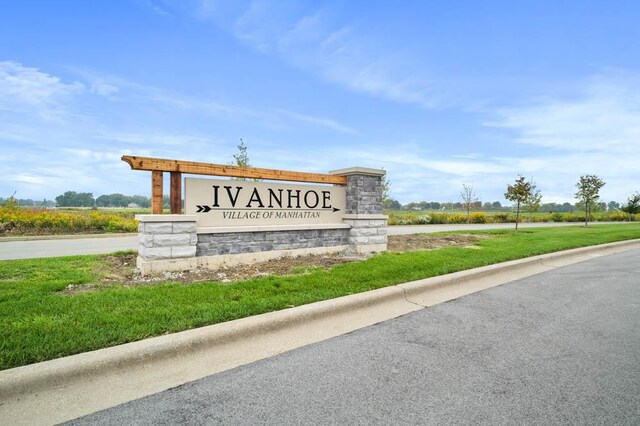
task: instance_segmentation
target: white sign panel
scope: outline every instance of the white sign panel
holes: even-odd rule
[[[340,186],[298,185],[242,181],[193,178],[185,178],[185,214],[197,214],[199,227],[251,226],[262,225],[323,224],[342,223],[346,203],[345,188]]]

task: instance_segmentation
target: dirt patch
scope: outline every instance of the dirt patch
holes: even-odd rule
[[[105,261],[96,272],[103,277],[98,283],[78,285],[70,285],[61,293],[66,294],[74,294],[95,291],[111,285],[118,284],[128,287],[151,285],[162,282],[176,282],[186,284],[201,282],[217,282],[225,284],[243,280],[274,275],[297,275],[306,274],[316,269],[330,269],[336,265],[363,260],[363,257],[348,256],[343,254],[327,255],[314,255],[282,258],[248,265],[242,265],[231,267],[223,267],[213,270],[200,268],[188,271],[170,272],[152,275],[142,276],[135,269],[137,254],[125,254],[105,255]]]
[[[282,258],[253,264],[230,267],[222,267],[215,270],[203,269],[197,269],[188,271],[170,272],[155,275],[141,276],[135,269],[137,253],[123,253],[122,254],[106,255],[97,272],[103,277],[99,282],[87,285],[70,285],[62,293],[67,294],[74,294],[93,291],[116,284],[120,284],[126,287],[132,287],[170,281],[186,284],[198,282],[212,282],[227,283],[261,277],[306,274],[317,268],[328,270],[337,265],[357,261],[363,261],[365,257],[355,257],[341,253],[330,255],[314,255]],[[475,235],[457,234],[446,235],[419,234],[415,235],[388,236],[388,250],[394,252],[405,252],[429,250],[454,246],[459,247],[478,248],[473,244],[488,237]]]
[[[394,252],[407,252],[416,251],[433,250],[445,247],[457,247],[480,248],[474,245],[477,242],[488,237],[484,236],[463,234],[450,234],[446,235],[436,234],[411,234],[413,235],[388,236],[388,250]]]
[[[197,269],[189,271],[173,272],[168,272],[158,275],[142,276],[134,274],[131,281],[124,286],[136,286],[168,281],[184,283],[203,282],[201,281],[227,283],[275,275],[281,276],[306,274],[315,269],[331,269],[333,266],[364,259],[357,257],[351,257],[339,254],[333,255],[313,255],[297,257],[289,257],[270,260],[249,265],[241,265],[230,267],[222,267],[214,270],[204,269]]]

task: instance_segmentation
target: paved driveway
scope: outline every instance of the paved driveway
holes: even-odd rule
[[[169,424],[342,424],[402,424],[603,424],[640,424],[640,249],[581,263],[524,279],[417,312],[342,336],[222,373],[76,420],[72,424],[146,425]]]

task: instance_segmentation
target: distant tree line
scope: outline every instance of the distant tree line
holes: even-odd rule
[[[89,192],[83,192],[67,191],[63,194],[59,195],[53,200],[48,200],[18,199],[13,196],[5,198],[0,197],[0,207],[7,205],[10,202],[22,207],[44,207],[48,208],[59,207],[85,207],[89,208],[96,207],[103,207],[122,208],[131,207],[150,208],[152,200],[148,197],[140,195],[134,195],[130,196],[117,193],[101,195],[96,198]],[[163,208],[169,208],[169,196],[163,196]]]
[[[101,195],[96,198],[89,192],[82,192],[68,191],[55,198],[55,205],[58,207],[108,207],[116,208],[133,207],[149,208],[151,204],[150,198],[142,195],[136,195],[130,196],[117,193]],[[168,204],[168,196],[167,201]]]
[[[464,210],[464,202],[431,202],[427,201],[415,202],[411,202],[404,205],[397,201],[392,199],[389,203],[385,203],[385,208],[392,210]],[[573,204],[567,202],[563,203],[541,203],[539,207],[536,211],[545,212],[566,212],[571,213],[584,210],[580,203]],[[501,201],[487,202],[478,201],[470,203],[471,210],[476,211],[487,211],[508,212],[512,210],[512,205],[502,205]],[[595,207],[595,211],[616,211],[620,210],[620,203],[612,201],[608,203],[600,202]]]
[[[24,199],[18,199],[4,198],[0,197],[0,206],[4,206],[10,201],[8,200],[15,201],[19,206],[28,207],[46,207],[48,208],[55,207],[56,204],[55,201],[46,199],[42,200]]]
[[[575,210],[584,212],[585,227],[593,219],[593,212],[611,212],[620,211],[628,214],[630,222],[634,215],[640,212],[640,193],[635,193],[622,205],[614,200],[607,203],[600,201],[600,189],[607,184],[597,175],[582,175],[574,186],[578,189],[574,196],[578,202],[574,204],[566,202],[562,204],[554,203],[542,203],[542,194],[540,190],[532,179],[527,180],[524,176],[519,175],[512,185],[507,185],[507,190],[504,194],[506,200],[513,202],[512,206],[504,206],[498,201],[481,203],[474,187],[470,185],[464,184],[460,195],[462,202],[412,202],[403,206],[396,200],[390,197],[389,191],[390,185],[385,175],[383,182],[383,205],[386,209],[405,210],[465,210],[467,215],[467,223],[470,223],[470,211],[515,211],[516,215],[515,221],[517,230],[521,213],[527,212],[531,214],[538,212],[558,213],[563,212],[571,213]]]
[[[142,208],[149,208],[151,204],[150,198],[143,196],[139,195],[127,196],[122,194],[114,193],[116,194],[102,195],[96,198],[95,203],[97,207],[126,207],[132,204],[134,204]]]

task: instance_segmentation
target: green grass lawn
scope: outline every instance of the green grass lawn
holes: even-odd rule
[[[329,270],[314,270],[308,274],[284,277],[273,276],[226,285],[218,283],[196,283],[192,284],[166,283],[139,287],[103,286],[98,291],[70,294],[61,292],[71,284],[84,285],[101,281],[105,260],[104,256],[79,256],[60,258],[6,261],[0,262],[0,370],[142,339],[148,337],[230,320],[438,275],[554,251],[627,239],[640,238],[640,224],[594,225],[587,228],[575,227],[529,229],[515,233],[510,230],[478,231],[472,233],[490,235],[476,244],[482,249],[449,247],[431,251],[404,253],[386,253],[362,262],[344,264]]]

